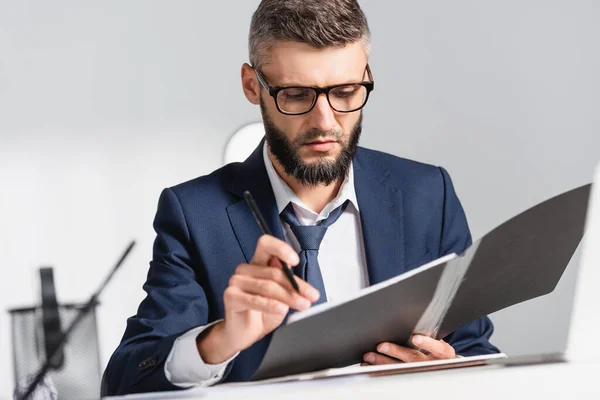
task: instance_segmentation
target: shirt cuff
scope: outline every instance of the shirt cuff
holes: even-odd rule
[[[188,331],[176,339],[165,363],[165,374],[167,379],[173,384],[185,388],[195,386],[210,386],[220,381],[228,365],[239,353],[239,351],[229,359],[219,364],[208,364],[203,361],[197,349],[196,340],[197,336],[206,329],[223,320],[217,320],[210,324],[192,329]]]

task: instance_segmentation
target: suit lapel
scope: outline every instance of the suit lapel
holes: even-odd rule
[[[244,190],[250,191],[274,236],[284,241],[283,231],[272,188],[265,168],[263,156],[264,138],[257,148],[241,166],[238,173],[231,183],[230,190],[241,199],[227,207],[227,211],[231,225],[247,262],[252,259],[258,239],[262,234],[259,226],[243,197]]]
[[[403,273],[405,265],[403,210],[402,193],[399,189],[385,182],[389,172],[373,159],[363,150],[359,148],[353,162],[354,170],[355,188],[360,209],[361,221],[370,286]]]

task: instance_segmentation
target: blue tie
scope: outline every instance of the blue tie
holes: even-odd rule
[[[300,225],[297,219],[291,201],[288,205],[282,212],[281,216],[284,221],[289,224],[292,231],[300,245],[301,249],[299,254],[300,258],[300,263],[294,268],[296,275],[310,284],[318,290],[321,295],[316,305],[327,301],[324,285],[318,261],[318,253],[321,242],[324,237],[328,227],[334,223],[341,215],[350,201],[346,200],[342,205],[333,210],[325,220],[320,221],[317,225],[311,226]]]

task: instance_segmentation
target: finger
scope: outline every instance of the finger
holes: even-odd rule
[[[371,365],[377,365],[396,364],[400,362],[384,355],[373,352],[369,352],[364,355],[363,360],[367,363]]]
[[[295,291],[281,268],[268,268],[264,266],[245,264],[240,264],[237,268],[235,274],[245,275],[260,279],[266,279],[276,281],[291,293],[295,293]],[[319,292],[314,287],[298,277],[294,276],[294,278],[300,290],[300,294],[313,303],[318,300],[320,296]]]
[[[229,304],[232,312],[239,312],[251,310],[257,311],[265,313],[286,314],[289,310],[287,305],[274,299],[269,299],[258,295],[254,295],[244,292],[239,288],[235,286],[229,286],[224,293],[224,301]]]
[[[414,335],[411,340],[414,345],[419,348],[428,351],[434,358],[441,359],[445,359],[456,358],[456,354],[454,348],[446,342],[442,340],[437,340],[427,336],[421,335]]]
[[[271,235],[262,235],[258,240],[254,256],[251,261],[251,264],[260,265],[268,265],[272,257],[276,257],[291,266],[296,266],[299,262],[299,256],[289,244]]]
[[[404,362],[412,362],[425,361],[431,358],[422,353],[417,350],[397,345],[397,344],[385,342],[377,346],[377,351],[388,356]]]
[[[300,294],[308,299],[312,302],[316,302],[320,296],[320,292],[315,288],[311,285],[297,276],[292,272],[292,276],[295,281],[298,288],[298,292],[295,289],[286,275],[283,270],[283,266],[278,259],[273,257],[270,261],[270,265],[273,266],[278,267],[278,269],[282,271],[284,286],[291,290],[295,293],[300,293]]]
[[[250,276],[238,274],[234,274],[230,280],[230,285],[240,288],[243,292],[264,297],[268,299],[273,299],[286,304],[288,306],[297,310],[305,310],[311,306],[311,302],[297,293],[291,291],[283,286],[277,281],[269,279],[261,279]]]

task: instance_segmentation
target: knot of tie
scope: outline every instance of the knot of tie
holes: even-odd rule
[[[288,223],[302,250],[314,250],[318,251],[329,226],[333,224],[341,215],[350,201],[347,201],[332,211],[327,218],[312,226],[308,225],[301,225],[297,220],[291,201],[282,212],[281,216],[284,221]]]

